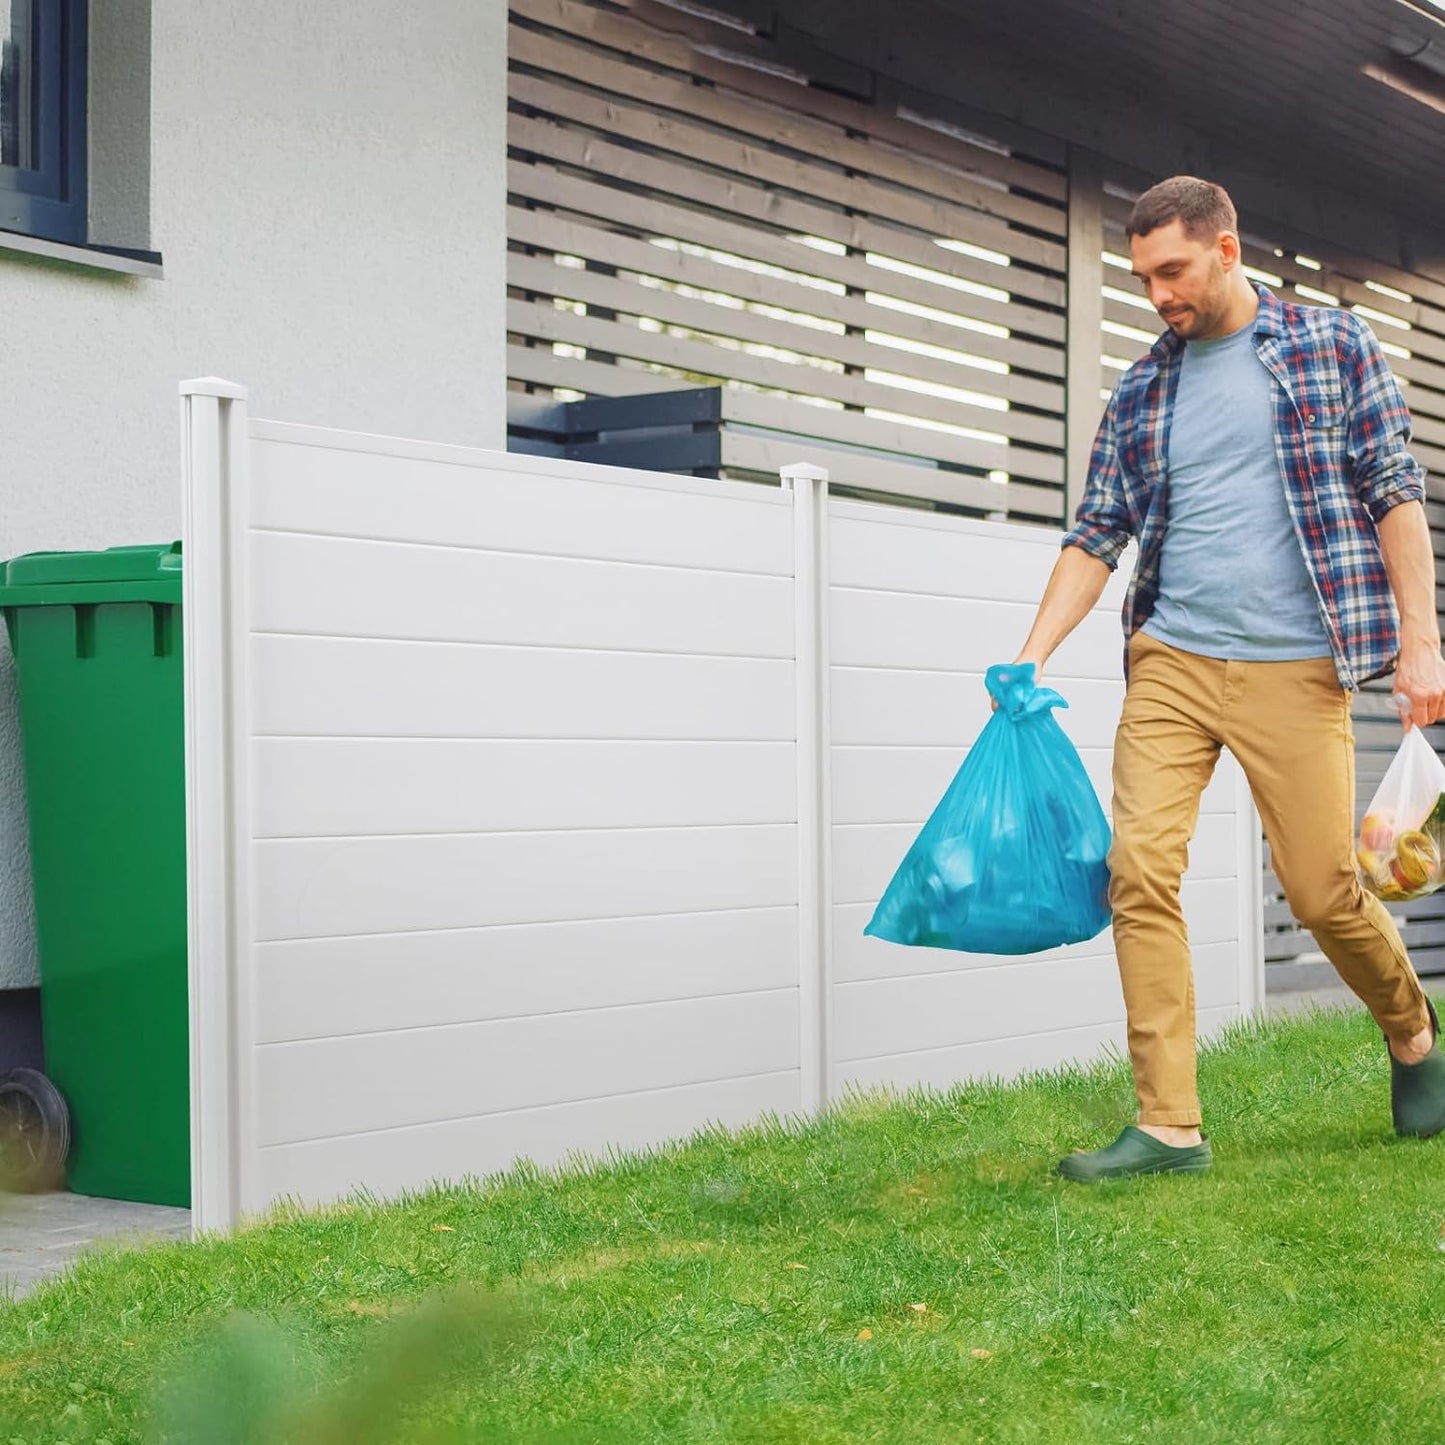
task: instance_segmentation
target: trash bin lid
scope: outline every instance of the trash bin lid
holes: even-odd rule
[[[40,552],[19,556],[0,566],[0,607],[128,601],[180,602],[181,594],[181,543],[175,542],[140,546],[125,546],[96,551]]]

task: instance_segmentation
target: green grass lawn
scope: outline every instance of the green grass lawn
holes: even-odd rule
[[[556,1174],[525,1171],[384,1206],[360,1202],[322,1214],[282,1214],[234,1238],[91,1257],[70,1277],[0,1312],[0,1443],[176,1440],[202,1445],[407,1441],[824,1442],[1433,1442],[1445,1441],[1445,1141],[1398,1141],[1390,1131],[1385,1046],[1361,1012],[1241,1028],[1202,1059],[1201,1078],[1216,1161],[1213,1173],[1083,1188],[1052,1175],[1059,1153],[1108,1140],[1132,1111],[1125,1064],[933,1095],[857,1099],[821,1123],[704,1136],[662,1153]]]

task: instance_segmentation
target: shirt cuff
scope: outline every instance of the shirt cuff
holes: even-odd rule
[[[1425,500],[1425,488],[1419,476],[1411,473],[1403,473],[1381,487],[1371,492],[1366,500],[1366,508],[1376,525],[1394,508],[1408,502]]]
[[[1075,546],[1104,562],[1111,570],[1116,570],[1129,541],[1128,533],[1121,533],[1093,524],[1081,522],[1063,537],[1060,549]]]

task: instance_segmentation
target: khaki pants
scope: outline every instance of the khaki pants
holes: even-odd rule
[[[1202,796],[1223,746],[1229,749],[1244,770],[1263,821],[1275,869],[1292,910],[1389,1037],[1408,1040],[1429,1024],[1425,999],[1396,927],[1382,903],[1359,886],[1354,859],[1354,749],[1349,703],[1329,659],[1261,663],[1211,659],[1175,649],[1141,632],[1130,642],[1130,678],[1114,754],[1114,841],[1110,854],[1113,929],[1127,1011],[1129,1043],[1142,1124],[1199,1125],[1193,973],[1179,890]]]

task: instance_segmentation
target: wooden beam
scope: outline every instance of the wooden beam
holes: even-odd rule
[[[1103,166],[1100,159],[1087,151],[1071,147],[1069,159],[1069,195],[1067,249],[1068,303],[1066,353],[1066,517],[1072,518],[1082,496],[1092,448],[1103,406],[1100,396],[1104,381],[1100,344],[1103,316]]]

